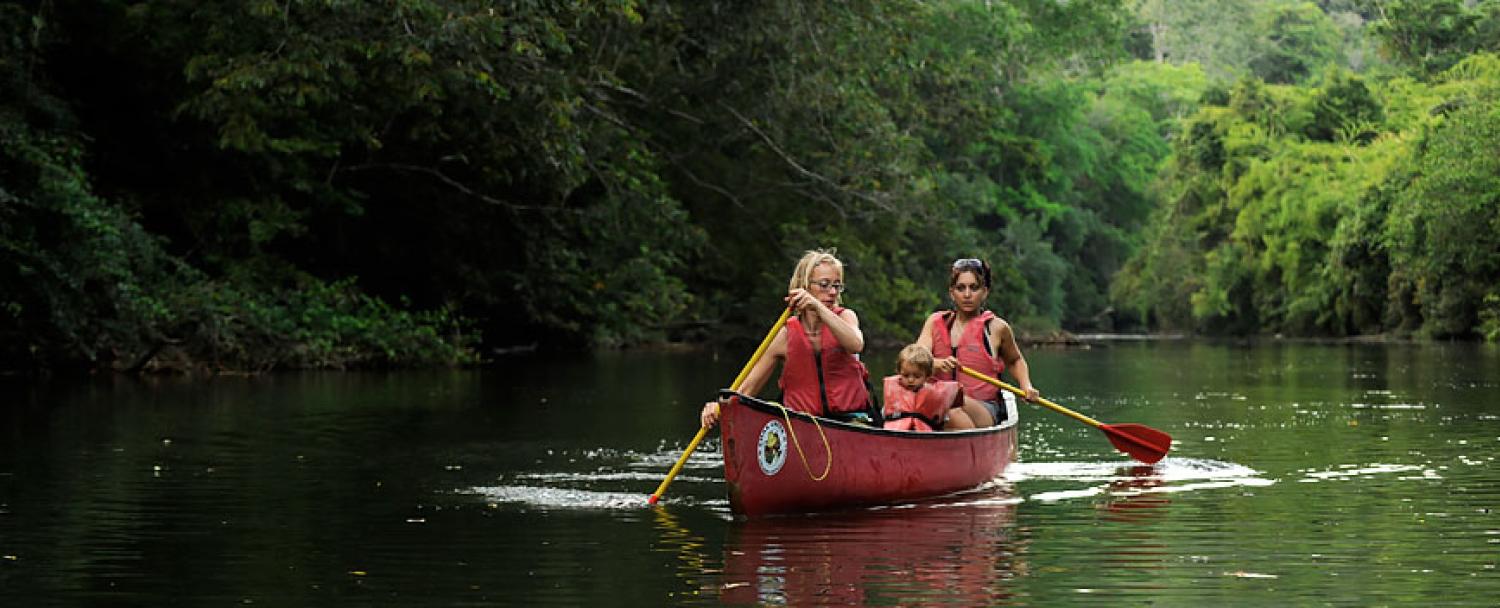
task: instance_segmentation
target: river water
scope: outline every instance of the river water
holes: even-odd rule
[[[1019,461],[1003,476],[970,493],[908,505],[748,521],[730,516],[714,438],[695,454],[658,509],[644,503],[695,431],[697,406],[737,373],[745,353],[603,353],[565,359],[529,356],[502,359],[486,370],[386,373],[314,373],[204,379],[4,380],[0,385],[0,605],[268,605],[273,606],[742,605],[1496,605],[1500,594],[1500,466],[1500,348],[1476,344],[1383,345],[1163,342],[1027,352],[1036,383],[1050,399],[1106,422],[1138,422],[1166,431],[1177,439],[1170,457],[1152,467],[1130,462],[1096,430],[1047,410],[1023,404]],[[891,366],[890,353],[873,353],[870,364],[878,376]]]

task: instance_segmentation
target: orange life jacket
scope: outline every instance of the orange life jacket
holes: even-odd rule
[[[959,364],[997,379],[1004,370],[1004,363],[996,355],[988,337],[988,322],[997,317],[990,311],[984,311],[966,325],[958,343],[956,356],[950,341],[952,319],[957,315],[951,311],[940,311],[932,315],[932,353],[935,358],[957,357]],[[979,400],[994,402],[998,397],[998,388],[981,380],[955,370],[954,372],[933,375],[940,380],[955,380],[954,373],[965,395]]]
[[[799,317],[791,317],[786,323],[787,341],[787,353],[780,379],[784,405],[794,410],[819,415],[864,411],[869,405],[869,394],[865,382],[869,374],[862,362],[853,354],[847,352],[839,343],[831,330],[820,331],[820,350],[815,354]],[[844,309],[838,307],[832,309],[836,315]]]
[[[942,422],[950,407],[961,404],[962,394],[958,383],[951,381],[930,381],[915,392],[908,389],[900,384],[900,376],[892,376],[883,378],[885,429],[900,430],[931,431],[941,428]]]

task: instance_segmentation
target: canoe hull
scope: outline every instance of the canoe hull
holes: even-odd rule
[[[1001,475],[1015,458],[1017,427],[1015,419],[996,427],[965,431],[930,433],[876,429],[823,419],[792,412],[758,400],[735,398],[725,407],[721,418],[724,467],[731,508],[737,515],[754,516],[826,510],[853,506],[894,503],[948,494],[974,488]]]

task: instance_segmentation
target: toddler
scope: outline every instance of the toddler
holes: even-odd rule
[[[927,347],[917,344],[906,346],[899,354],[897,361],[897,375],[885,377],[883,381],[884,397],[884,428],[896,430],[931,431],[941,429],[949,408],[962,403],[962,394],[958,382],[933,380],[933,355]]]

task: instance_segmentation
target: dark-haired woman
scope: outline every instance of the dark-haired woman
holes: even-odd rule
[[[991,289],[991,270],[987,263],[979,259],[967,258],[955,261],[950,270],[949,293],[954,308],[933,313],[926,321],[915,343],[928,347],[933,352],[935,377],[941,380],[958,380],[965,396],[963,406],[951,409],[943,430],[957,430],[992,426],[1015,414],[996,386],[957,371],[961,365],[995,378],[1008,368],[1029,402],[1036,400],[1040,394],[1031,384],[1028,367],[1009,324],[983,307]]]

